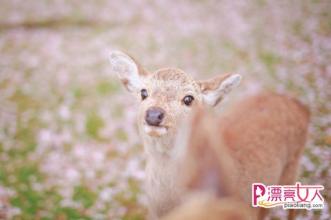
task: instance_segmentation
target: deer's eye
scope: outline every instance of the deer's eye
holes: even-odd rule
[[[190,95],[188,95],[184,97],[182,101],[186,106],[190,106],[192,103],[194,99],[194,97]]]
[[[146,99],[148,96],[148,94],[146,89],[142,89],[141,92],[141,96],[142,100]]]

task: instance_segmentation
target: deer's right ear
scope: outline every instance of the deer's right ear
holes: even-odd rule
[[[111,64],[112,70],[115,74],[116,73],[119,78],[127,89],[129,92],[139,91],[144,87],[142,79],[143,76],[147,74],[147,72],[132,58],[128,55],[120,51],[111,51],[109,54],[109,60]]]

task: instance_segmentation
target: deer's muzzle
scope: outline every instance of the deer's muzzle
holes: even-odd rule
[[[153,126],[160,126],[160,125],[162,122],[165,115],[165,111],[162,108],[158,107],[150,107],[146,112],[145,116],[145,120],[148,125]]]

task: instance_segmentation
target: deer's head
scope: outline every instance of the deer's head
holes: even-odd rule
[[[200,81],[194,80],[190,75],[179,69],[173,68],[168,68],[160,69],[154,72],[150,72],[146,70],[134,59],[125,53],[118,51],[112,51],[109,55],[109,59],[112,66],[112,70],[116,73],[126,88],[130,92],[140,100],[140,104],[138,118],[138,123],[141,133],[151,138],[162,138],[173,139],[177,129],[178,121],[190,113],[193,106],[200,104],[215,106],[235,87],[240,83],[241,76],[237,74],[224,74],[208,80]]]

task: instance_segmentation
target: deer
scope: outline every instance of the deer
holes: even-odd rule
[[[192,113],[192,109],[198,105],[213,107],[217,106],[232,90],[238,86],[241,80],[241,74],[223,74],[207,80],[196,80],[184,71],[177,68],[163,68],[152,72],[148,71],[132,57],[120,51],[111,51],[108,57],[112,68],[127,90],[133,94],[140,102],[138,110],[138,129],[143,142],[146,159],[146,170],[145,187],[149,203],[149,215],[151,219],[158,219],[167,214],[180,204],[186,192],[185,185],[179,180],[181,175],[180,169],[188,149],[187,144],[181,142],[177,137],[186,135],[180,133],[183,123]],[[225,148],[229,149],[227,154],[236,168],[230,176],[238,177],[238,184],[242,185],[241,194],[234,196],[240,198],[247,202],[250,202],[250,184],[254,182],[262,182],[266,184],[286,184],[291,183],[295,180],[300,157],[305,142],[309,117],[309,110],[295,99],[282,95],[270,93],[259,95],[245,99],[224,116],[217,136],[222,137]]]

